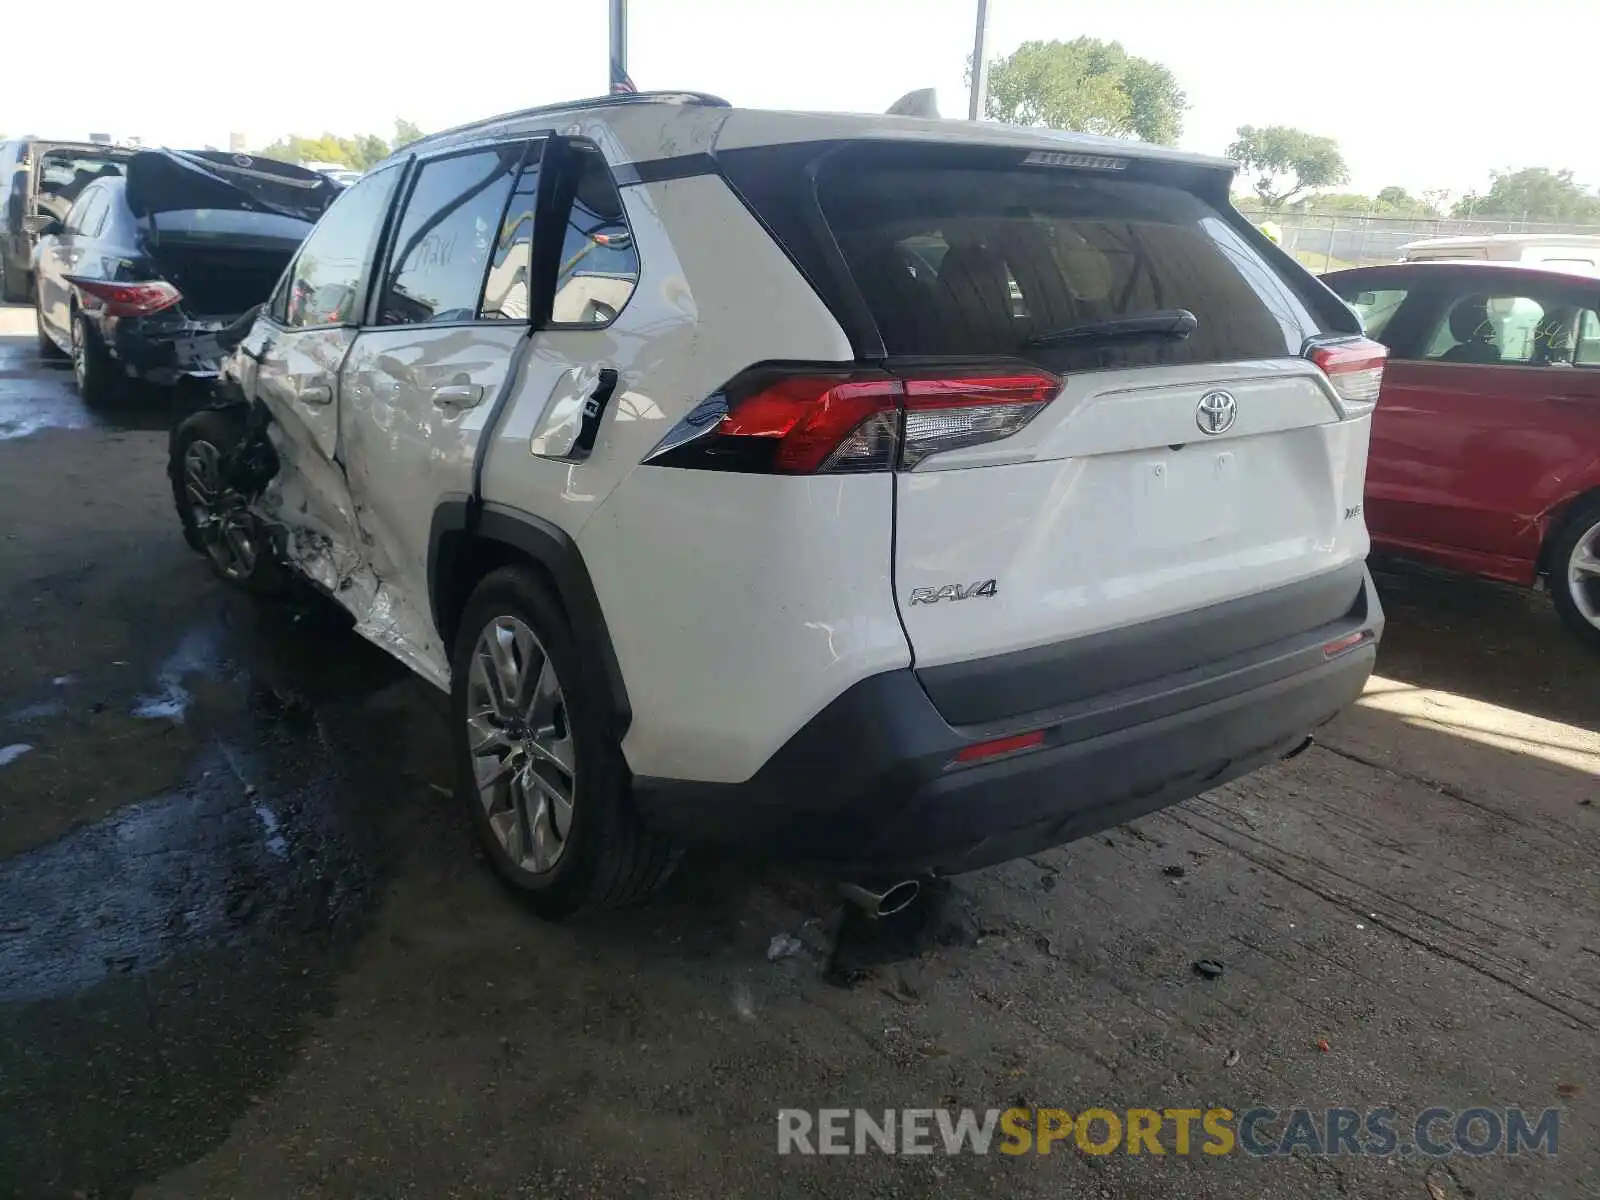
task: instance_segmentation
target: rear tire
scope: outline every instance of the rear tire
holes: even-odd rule
[[[180,424],[171,438],[168,470],[176,506],[187,543],[206,558],[213,572],[226,582],[260,594],[275,594],[282,590],[284,575],[260,521],[248,510],[246,498],[228,483],[222,472],[222,464],[244,434],[243,422],[234,414],[218,410],[205,410],[192,415]]]
[[[536,575],[522,567],[505,567],[485,576],[469,599],[453,648],[451,709],[459,802],[465,808],[478,842],[502,883],[539,916],[554,920],[582,909],[616,907],[642,900],[664,884],[680,857],[677,845],[640,825],[630,803],[630,775],[593,683],[600,673],[582,659],[561,606]]]
[[[1600,496],[1593,496],[1578,504],[1568,514],[1550,544],[1548,584],[1557,612],[1572,631],[1592,646],[1600,649]]]
[[[118,373],[116,364],[109,354],[99,333],[83,312],[73,314],[72,327],[72,359],[76,386],[85,403],[92,407],[115,404],[126,395],[126,382]]]
[[[45,327],[41,309],[35,303],[36,329],[39,353],[41,358],[48,361],[59,361],[68,357],[47,333]]]

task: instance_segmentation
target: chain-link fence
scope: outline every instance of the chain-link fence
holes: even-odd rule
[[[1580,234],[1600,236],[1600,226],[1529,222],[1450,219],[1415,219],[1369,216],[1353,213],[1324,214],[1251,212],[1247,216],[1258,225],[1271,220],[1282,232],[1282,245],[1312,271],[1320,273],[1345,267],[1395,262],[1401,258],[1401,247],[1411,242],[1436,237],[1506,234]]]

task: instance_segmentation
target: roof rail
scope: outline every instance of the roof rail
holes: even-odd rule
[[[512,121],[535,117],[544,114],[591,110],[640,104],[660,104],[731,108],[728,101],[710,94],[690,91],[646,91],[598,96],[534,107],[501,114],[430,134],[397,150],[397,154],[444,139],[458,136]]]

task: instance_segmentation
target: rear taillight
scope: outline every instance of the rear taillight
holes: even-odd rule
[[[113,282],[73,278],[72,282],[80,292],[102,306],[109,315],[121,317],[146,316],[174,306],[182,299],[180,290],[164,280],[133,282]]]
[[[1378,401],[1388,349],[1383,345],[1365,338],[1314,345],[1307,355],[1327,376],[1340,398],[1349,404],[1370,405]]]
[[[1044,372],[1025,372],[958,377],[913,378],[905,380],[905,413],[900,465],[908,470],[933,454],[1004,439],[1024,427],[1060,390],[1061,380]]]
[[[934,454],[1004,439],[1022,429],[1058,392],[1062,382],[1052,374],[1031,369],[926,371],[891,373],[875,368],[832,373],[815,369],[762,367],[746,370],[680,421],[645,459],[658,465],[783,474],[842,473],[911,469]]]

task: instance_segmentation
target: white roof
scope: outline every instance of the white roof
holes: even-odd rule
[[[1179,163],[1232,173],[1237,165],[1228,160],[1130,140],[986,122],[873,114],[797,112],[733,108],[715,98],[694,93],[645,93],[577,101],[498,116],[430,136],[398,153],[552,129],[597,140],[614,163],[652,161],[742,147],[846,139],[897,141],[932,141],[972,145],[1000,145],[1027,149]]]
[[[1533,245],[1546,244],[1600,246],[1600,234],[1502,234],[1453,236],[1418,240],[1400,246],[1402,252],[1418,249],[1462,249],[1501,244],[1518,245],[1522,244]]]

